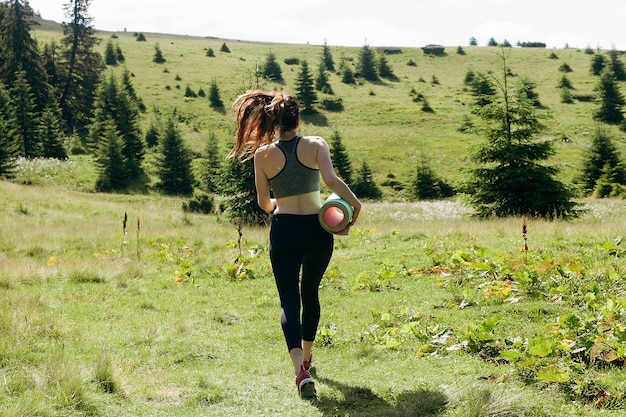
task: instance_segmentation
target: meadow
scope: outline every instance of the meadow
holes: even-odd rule
[[[200,215],[181,211],[183,199],[152,194],[94,194],[95,171],[89,157],[81,156],[65,161],[21,161],[16,180],[0,183],[0,416],[445,416],[622,416],[626,393],[623,368],[626,357],[626,303],[623,235],[626,206],[618,199],[580,199],[586,212],[577,220],[552,222],[520,218],[476,220],[460,200],[408,203],[387,189],[384,202],[365,202],[359,223],[348,236],[336,237],[334,258],[321,286],[322,320],[316,342],[314,376],[320,393],[315,401],[299,399],[279,323],[280,308],[267,255],[267,228],[234,225],[222,214]],[[380,182],[390,174],[406,179],[420,153],[430,156],[437,172],[451,182],[460,180],[466,152],[479,138],[457,132],[471,101],[462,84],[466,71],[498,71],[498,48],[464,47],[467,55],[457,55],[453,46],[446,57],[425,57],[418,47],[388,56],[399,81],[345,86],[332,74],[331,85],[346,107],[342,113],[324,112],[305,122],[301,133],[328,136],[338,128],[355,166],[366,160]],[[216,78],[225,103],[255,84],[254,69],[271,50],[281,63],[286,57],[310,58],[312,68],[321,45],[268,44],[146,33],[147,42],[136,42],[132,33],[116,34],[139,93],[148,108],[147,125],[153,108],[176,109],[190,147],[201,153],[213,132],[226,149],[235,128],[227,113],[210,109],[208,100],[183,98],[186,85],[205,89]],[[562,178],[570,182],[596,126],[589,115],[594,103],[561,104],[556,86],[561,74],[557,68],[566,60],[577,94],[592,94],[595,79],[589,74],[590,56],[580,49],[515,49],[511,50],[509,66],[537,83],[540,99],[552,120],[545,134],[560,139],[554,162],[563,167]],[[264,88],[293,88],[298,68],[283,66],[284,86],[263,81]],[[423,92],[436,112],[424,114],[412,99],[410,89]],[[331,47],[335,58],[355,58],[359,48]],[[164,65],[151,63],[157,41],[167,61]],[[36,32],[41,42],[59,36],[53,29]],[[207,47],[216,51],[216,58],[206,57]],[[231,53],[217,52],[225,41]]]
[[[315,347],[315,374],[319,399],[309,402],[298,398],[279,323],[279,307],[267,252],[267,229],[235,226],[218,215],[202,216],[181,212],[182,199],[158,196],[89,194],[53,184],[27,186],[4,181],[0,185],[0,293],[0,415],[9,416],[599,416],[622,415],[626,390],[623,377],[624,343],[624,250],[620,242],[625,208],[620,200],[588,201],[586,217],[572,222],[529,220],[524,240],[522,218],[476,221],[459,202],[366,203],[359,225],[347,236],[336,237],[335,256],[321,286],[322,320]]]

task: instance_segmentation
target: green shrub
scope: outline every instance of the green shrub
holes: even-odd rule
[[[196,193],[193,197],[186,202],[182,202],[182,210],[187,213],[194,213],[209,214],[213,212],[214,204],[214,198],[206,193]]]
[[[325,98],[320,101],[320,104],[322,108],[328,111],[343,111],[344,109],[343,103],[341,98]]]

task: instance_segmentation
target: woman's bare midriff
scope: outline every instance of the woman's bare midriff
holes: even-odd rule
[[[322,205],[319,191],[315,191],[309,193],[280,198],[276,200],[276,209],[273,214],[290,214],[307,215],[319,213]]]

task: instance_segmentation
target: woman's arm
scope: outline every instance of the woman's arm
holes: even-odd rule
[[[272,213],[276,207],[275,199],[270,197],[270,190],[269,181],[265,173],[262,168],[261,158],[265,157],[264,152],[257,150],[254,157],[254,166],[255,184],[258,204],[266,213]]]
[[[327,187],[334,193],[349,203],[353,208],[353,216],[351,225],[355,223],[359,215],[361,208],[361,203],[357,197],[342,179],[338,177],[333,166],[328,145],[323,138],[319,138],[319,144],[317,154],[317,163],[323,180]]]

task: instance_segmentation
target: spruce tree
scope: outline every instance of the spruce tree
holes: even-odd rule
[[[25,71],[19,70],[16,75],[16,78],[10,91],[10,94],[14,110],[16,129],[16,137],[21,149],[21,155],[27,158],[33,158],[42,156],[43,152],[42,146],[38,131],[39,115],[37,112],[35,98],[27,79]]]
[[[12,178],[16,165],[16,160],[19,155],[20,147],[16,137],[16,133],[15,118],[12,105],[8,93],[0,82],[0,178]]]
[[[61,51],[57,68],[59,75],[58,79],[60,95],[59,105],[61,109],[63,118],[69,129],[84,129],[88,124],[93,114],[92,110],[95,96],[104,66],[103,58],[96,49],[100,42],[91,23],[93,19],[89,16],[88,11],[90,0],[69,0],[65,6],[66,16],[70,21],[62,24],[63,30],[63,36],[61,42]]]
[[[121,88],[119,94],[117,101],[117,113],[114,120],[116,121],[118,129],[122,134],[124,141],[124,151],[127,161],[127,167],[129,174],[132,179],[139,179],[144,173],[142,168],[142,164],[145,154],[145,145],[140,125],[140,114],[135,102],[131,99],[123,88]]]
[[[556,168],[540,164],[554,154],[554,148],[550,141],[535,141],[534,137],[543,129],[537,111],[525,95],[515,94],[513,89],[509,86],[510,71],[506,62],[506,55],[503,49],[501,57],[502,61],[502,78],[498,80],[499,94],[492,103],[484,106],[477,106],[473,111],[485,122],[482,131],[486,141],[478,146],[470,157],[475,166],[471,169],[467,185],[467,190],[470,202],[480,217],[504,217],[514,215],[527,215],[552,219],[576,216],[575,203],[571,201],[571,192],[559,181],[555,177],[558,172]]]
[[[394,74],[393,70],[390,65],[385,54],[381,53],[378,60],[378,70],[380,77],[390,80],[396,80],[397,76]]]
[[[113,72],[100,83],[94,106],[94,117],[89,127],[88,139],[90,144],[97,146],[98,142],[103,138],[105,124],[112,120],[116,129],[122,136],[122,151],[125,157],[125,166],[126,174],[131,181],[139,178],[143,175],[142,164],[145,152],[145,146],[139,123],[139,110],[124,88],[121,88]]]
[[[598,97],[599,107],[594,114],[595,119],[604,122],[611,124],[618,124],[625,120],[621,109],[625,102],[613,73],[608,67],[602,73],[600,76],[600,80],[595,88]]]
[[[206,157],[205,180],[207,191],[217,193],[220,191],[219,186],[219,177],[222,167],[222,158],[220,154],[219,144],[215,134],[212,131],[207,142],[206,153],[207,157]]]
[[[541,107],[541,103],[539,99],[538,93],[535,91],[536,87],[536,83],[526,77],[522,77],[518,86],[518,93],[524,97],[535,107]]]
[[[119,45],[120,44],[116,44],[115,52],[118,63],[122,63],[125,62],[125,57],[121,48]]]
[[[193,158],[190,150],[185,146],[182,135],[176,125],[173,117],[169,117],[159,135],[159,148],[157,173],[159,180],[157,187],[164,193],[168,195],[175,195],[188,196],[193,194],[195,180],[194,179],[191,166]]]
[[[317,95],[314,88],[314,83],[308,65],[308,63],[305,59],[301,64],[301,69],[296,80],[296,96],[303,112],[310,112],[314,111],[314,105],[317,101]]]
[[[137,94],[131,79],[131,72],[127,69],[125,69],[122,74],[121,86],[123,90],[127,96],[137,107],[142,114],[146,111],[146,107],[141,98]]]
[[[166,62],[166,59],[165,59],[158,43],[156,43],[155,46],[155,53],[152,61],[158,64],[162,64]]]
[[[56,87],[58,87],[58,56],[59,48],[57,44],[54,39],[45,44],[42,54],[43,65],[46,73],[48,81],[51,86],[51,90],[54,91],[53,95],[58,95],[58,91],[56,91]]]
[[[359,198],[377,200],[382,197],[382,192],[373,179],[373,172],[367,163],[363,161],[362,165],[357,171],[356,179],[353,185],[353,191]]]
[[[214,79],[213,79],[210,86],[209,93],[209,98],[210,106],[215,109],[222,109],[224,108],[224,104],[220,96],[219,88],[216,80]]]
[[[338,131],[334,131],[330,139],[330,147],[331,159],[340,178],[350,186],[353,184],[353,172],[347,151],[344,145],[343,145],[341,136]]]
[[[610,64],[609,64],[614,76],[617,81],[626,81],[626,71],[620,57],[621,57],[621,53],[614,49],[613,49],[608,52]]]
[[[113,42],[110,38],[107,42],[105,49],[105,53],[104,57],[106,66],[107,65],[114,66],[118,64],[117,56]]]
[[[264,64],[262,68],[262,76],[266,79],[272,81],[279,82],[283,82],[282,71],[274,53],[270,51],[267,56]]]
[[[341,79],[342,83],[347,84],[355,84],[356,82],[355,76],[353,70],[347,65],[342,67],[341,72]]]
[[[590,193],[594,190],[599,179],[605,174],[610,183],[622,184],[626,184],[626,170],[621,160],[620,154],[616,146],[611,138],[604,128],[598,125],[590,147],[587,151],[583,165],[580,178],[586,193]]]
[[[129,179],[127,174],[125,157],[122,151],[123,139],[120,133],[118,132],[114,121],[109,119],[102,122],[102,135],[101,139],[98,143],[95,158],[99,173],[95,186],[96,190],[102,192],[111,192],[122,191],[128,187],[129,183]]]
[[[409,191],[409,196],[411,199],[422,200],[430,200],[450,197],[454,195],[454,191],[451,186],[439,178],[434,171],[428,158],[424,156],[421,156],[417,164],[417,168],[411,183]]]
[[[52,95],[43,60],[37,42],[31,35],[33,23],[33,12],[27,1],[19,0],[11,0],[6,3],[4,15],[0,22],[0,81],[6,86],[11,86],[16,82],[19,72],[23,71],[22,75],[30,87],[33,97],[36,111],[40,112],[47,106]]]
[[[39,122],[39,135],[42,145],[42,155],[47,158],[53,158],[63,160],[68,159],[68,155],[63,143],[64,134],[60,117],[51,106],[44,110]]]
[[[326,94],[333,94],[333,90],[329,83],[329,79],[325,63],[321,59],[318,69],[317,75],[315,79],[315,89],[322,92]]]
[[[593,75],[599,76],[607,66],[606,58],[602,55],[598,54],[594,54],[592,58],[592,61],[590,70]]]
[[[254,165],[252,159],[241,162],[236,158],[229,158],[222,168],[222,173],[220,177],[220,191],[225,197],[224,203],[227,215],[231,221],[236,222],[240,221],[248,225],[267,225],[270,220],[270,216],[261,209],[257,202],[256,191],[254,181]]]
[[[375,55],[372,49],[366,44],[360,49],[359,55],[357,71],[358,75],[368,81],[378,81],[379,79],[376,62]]]
[[[486,75],[482,73],[475,73],[472,78],[470,82],[471,92],[475,99],[475,105],[480,107],[488,105],[492,103],[497,91],[492,80]]]
[[[334,72],[335,70],[334,61],[329,47],[325,39],[323,46],[322,55],[322,61],[321,59],[322,64],[327,71]]]

